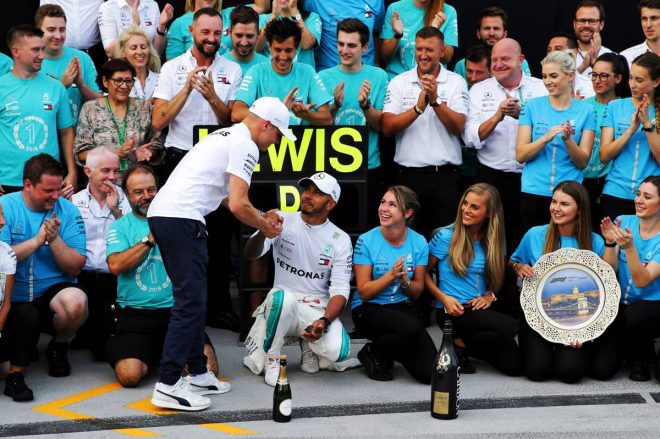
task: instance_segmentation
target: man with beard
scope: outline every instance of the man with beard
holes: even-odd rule
[[[576,54],[576,65],[577,73],[589,78],[593,65],[601,54],[612,52],[601,44],[601,33],[605,23],[605,10],[603,5],[597,0],[582,0],[577,6],[573,26],[578,46]]]
[[[501,195],[504,207],[507,243],[507,249],[515,249],[521,234],[517,229],[518,224],[522,165],[516,161],[516,140],[519,114],[526,101],[534,97],[547,95],[547,91],[541,80],[527,75],[522,71],[522,56],[520,46],[514,39],[504,38],[494,45],[491,56],[492,77],[473,85],[469,90],[470,102],[469,115],[463,135],[466,146],[477,150],[479,165],[476,181],[489,183],[497,188]]]
[[[159,176],[163,185],[182,157],[193,147],[192,127],[196,125],[230,125],[231,107],[242,79],[241,69],[237,64],[217,55],[223,25],[221,15],[213,8],[202,8],[195,13],[190,28],[193,39],[193,46],[183,54],[165,63],[162,67],[154,93],[154,107],[152,115],[152,124],[154,129],[161,130],[169,125],[169,130],[165,142],[166,152],[164,161],[159,167]]]
[[[118,381],[125,387],[136,387],[151,367],[157,366],[162,354],[163,345],[173,302],[172,287],[163,263],[160,252],[149,229],[146,216],[150,204],[157,192],[156,180],[152,169],[146,165],[139,164],[126,171],[122,179],[122,185],[126,191],[131,211],[112,224],[107,234],[107,264],[114,275],[118,276],[116,295],[118,308],[117,333],[110,338],[107,344],[108,360],[114,369]],[[208,366],[215,376],[218,372],[216,356],[207,335],[203,351],[208,359]],[[230,384],[215,380],[208,383],[207,393],[224,393],[230,390]]]
[[[350,237],[327,218],[338,201],[341,189],[336,179],[324,171],[298,181],[304,189],[301,195],[301,212],[276,212],[284,218],[281,235],[273,239],[258,231],[246,242],[245,255],[249,260],[261,257],[272,247],[275,270],[274,285],[261,306],[255,313],[256,320],[245,342],[249,355],[244,358],[244,365],[257,375],[264,371],[266,385],[275,386],[279,373],[279,355],[286,338],[300,338],[302,352],[301,371],[308,373],[315,373],[347,359],[350,351],[350,340],[338,317],[345,305],[350,293],[350,283],[352,264],[352,247]]]
[[[79,346],[89,346],[95,359],[103,360],[105,353],[105,342],[114,331],[115,325],[112,307],[116,299],[117,279],[109,270],[106,260],[106,234],[113,223],[131,210],[122,190],[117,185],[120,179],[119,166],[119,159],[114,150],[106,146],[101,146],[91,150],[87,156],[86,164],[83,170],[89,179],[89,186],[72,196],[71,201],[79,210],[85,224],[86,234],[86,260],[84,268],[78,276],[78,282],[88,297],[89,318],[86,323],[77,333],[76,341]]]
[[[660,55],[660,0],[640,0],[639,5],[642,31],[645,37],[645,41],[638,45],[629,48],[620,53],[627,59],[629,67],[635,58],[643,53],[650,52]]]
[[[385,136],[396,135],[396,148],[394,160],[397,165],[396,184],[406,185],[417,193],[424,208],[418,219],[418,229],[427,236],[437,227],[447,225],[453,221],[459,194],[461,151],[459,138],[465,126],[469,103],[466,82],[458,75],[443,68],[440,62],[444,49],[443,34],[436,28],[429,26],[418,31],[415,42],[417,67],[397,76],[390,81],[383,110],[382,129]]]
[[[499,41],[506,37],[508,33],[508,17],[506,12],[502,9],[495,6],[484,8],[480,13],[477,22],[476,35],[481,44],[491,49]],[[457,62],[453,71],[468,80],[466,65],[467,57]],[[526,75],[531,76],[527,60],[523,59],[522,70]]]
[[[232,42],[232,49],[221,56],[235,62],[241,67],[243,75],[253,66],[268,61],[267,57],[255,52],[255,48],[258,36],[259,15],[252,7],[241,5],[232,10],[230,17],[231,26],[229,30],[229,34]]]

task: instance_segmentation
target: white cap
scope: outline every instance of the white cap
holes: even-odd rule
[[[319,172],[309,177],[303,178],[297,183],[301,186],[306,187],[310,182],[315,184],[319,190],[328,195],[336,202],[338,202],[341,193],[341,189],[336,179],[331,175],[327,173],[323,172]]]
[[[289,111],[282,101],[274,97],[263,97],[256,100],[249,109],[249,111],[264,120],[268,121],[280,130],[280,132],[288,139],[292,141],[296,141],[296,136],[288,129],[290,116]]]

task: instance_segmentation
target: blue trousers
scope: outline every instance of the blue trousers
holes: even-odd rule
[[[203,352],[205,339],[208,255],[207,246],[207,234],[205,224],[191,219],[160,217],[153,217],[148,220],[151,231],[159,248],[168,275],[172,283],[174,302],[171,312],[171,316],[163,348],[163,356],[161,361],[160,382],[170,385],[174,384],[180,379],[182,367],[187,364],[189,373],[194,375],[205,373],[207,360]]]

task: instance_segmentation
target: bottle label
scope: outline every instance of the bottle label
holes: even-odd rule
[[[434,413],[445,415],[449,413],[449,392],[443,392],[433,391],[433,407],[432,409]]]
[[[292,411],[292,400],[290,399],[286,399],[280,403],[279,408],[280,413],[285,416],[290,416]]]

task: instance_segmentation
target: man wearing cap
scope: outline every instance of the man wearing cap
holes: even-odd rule
[[[257,375],[264,371],[266,385],[275,386],[279,373],[279,357],[281,349],[287,338],[301,338],[301,371],[314,374],[321,369],[334,369],[333,364],[347,360],[350,349],[350,339],[338,318],[348,299],[352,259],[352,247],[349,235],[328,220],[329,212],[335,207],[340,195],[340,187],[335,178],[323,171],[298,182],[304,189],[301,195],[301,212],[277,212],[284,218],[282,232],[277,238],[270,238],[259,230],[246,242],[245,255],[249,260],[261,257],[272,247],[275,270],[274,285],[263,303],[254,314],[255,322],[245,342],[249,355],[244,358],[244,364]]]
[[[210,399],[200,395],[206,382],[216,379],[207,372],[205,356],[203,352],[204,342],[208,259],[207,246],[207,235],[204,217],[215,210],[222,204],[240,221],[257,229],[270,239],[279,236],[282,218],[273,211],[262,214],[251,204],[248,195],[252,174],[261,152],[266,151],[271,144],[279,142],[282,135],[295,142],[295,137],[288,129],[289,113],[285,105],[276,98],[265,97],[255,101],[243,122],[213,132],[198,143],[181,161],[152,202],[147,215],[150,228],[160,251],[173,288],[174,303],[164,345],[160,376],[153,393],[152,404],[160,407],[184,410],[201,410],[210,406]],[[186,380],[181,378],[181,369],[187,364],[190,375]]]

